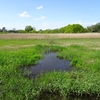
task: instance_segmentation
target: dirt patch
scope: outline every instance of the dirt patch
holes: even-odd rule
[[[25,34],[11,33],[13,34],[7,33],[9,34],[0,34],[0,39],[45,39],[49,37],[58,38],[100,38],[100,33],[82,33],[78,34],[80,33],[76,34],[77,33],[73,34],[37,34],[39,33],[35,34]]]

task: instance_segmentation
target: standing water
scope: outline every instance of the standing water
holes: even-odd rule
[[[52,52],[48,52],[50,53],[45,53],[44,58],[38,61],[38,62],[35,66],[25,67],[23,70],[23,75],[28,77],[29,78],[33,78],[38,75],[42,72],[43,73],[50,71],[55,71],[53,70],[58,71],[67,71],[71,70],[70,63],[70,61],[68,60],[60,59],[56,57],[56,53]],[[41,98],[40,96],[41,100],[59,100],[57,99],[62,100],[63,99],[60,99],[58,95],[44,94],[42,94]],[[82,96],[84,97],[79,97],[77,98],[78,97],[74,98],[76,97],[71,96],[65,100],[100,100],[100,97],[99,99],[94,97],[89,97],[87,96],[88,97],[84,96],[86,97]],[[54,99],[55,97],[56,99]]]
[[[52,52],[50,52],[45,54],[43,59],[39,60],[37,64],[34,66],[28,67],[24,69],[24,72],[28,73],[26,75],[33,77],[34,77],[42,72],[43,73],[50,71],[56,70],[54,71],[58,71],[62,70],[61,71],[68,70],[72,69],[70,67],[70,62],[71,61],[67,60],[60,59],[56,57],[56,53]]]

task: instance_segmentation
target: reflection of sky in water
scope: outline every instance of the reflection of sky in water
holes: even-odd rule
[[[34,66],[29,67],[28,70],[32,72],[31,73],[33,76],[39,74],[41,72],[43,72],[55,70],[70,70],[70,62],[69,61],[60,59],[56,57],[56,53],[47,53],[49,54],[45,54],[43,59],[39,60],[38,64]]]

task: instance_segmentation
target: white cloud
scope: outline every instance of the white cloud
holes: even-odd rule
[[[38,10],[43,8],[43,6],[40,6],[36,8],[38,9]]]
[[[21,17],[31,17],[26,11],[20,14],[18,15]]]
[[[42,20],[48,17],[44,16],[41,16],[40,18],[35,18],[32,20]]]
[[[46,22],[45,23],[44,21],[43,26],[45,26],[45,27],[50,25],[50,23]]]

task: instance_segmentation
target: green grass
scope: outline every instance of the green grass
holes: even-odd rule
[[[63,72],[59,72],[53,71],[55,72],[50,72],[45,74],[45,75],[43,74],[42,73],[40,78],[36,78],[34,84],[36,90],[39,90],[41,96],[38,97],[45,98],[44,96],[46,93],[51,94],[56,94],[56,93],[63,99],[61,100],[66,100],[66,97],[74,95],[78,97],[78,96],[82,97],[82,95],[96,96],[100,96],[100,86],[99,73],[94,73],[88,72],[87,75],[85,71],[77,72],[79,71]]]
[[[100,55],[99,44],[100,40],[98,39],[64,39],[52,40],[54,41],[52,44],[47,41],[49,40],[26,40],[22,39],[24,40],[0,40],[0,100],[57,100],[58,98],[61,100],[67,100],[65,99],[71,96],[80,97],[81,97],[85,95],[91,96],[100,97],[100,82],[99,78],[100,74]],[[39,59],[41,59],[46,50],[48,50],[48,49],[52,51],[58,52],[57,55],[60,58],[67,59],[71,61],[72,71],[66,72],[58,72],[54,71],[43,74],[42,74],[38,77],[34,79],[29,79],[23,76],[22,72],[21,71],[21,67],[26,67],[33,65],[37,63]]]

